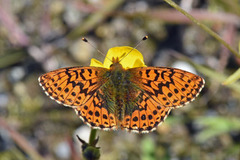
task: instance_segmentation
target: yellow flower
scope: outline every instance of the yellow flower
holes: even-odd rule
[[[91,58],[91,62],[90,66],[101,67],[106,68],[110,68],[110,66],[112,63],[113,56],[115,58],[119,57],[120,63],[125,69],[139,67],[146,67],[145,63],[144,65],[144,60],[142,54],[136,49],[131,48],[133,47],[126,46],[123,46],[119,47],[114,47],[109,49],[103,64],[99,61],[93,58],[92,60]],[[126,56],[124,55],[129,54]]]

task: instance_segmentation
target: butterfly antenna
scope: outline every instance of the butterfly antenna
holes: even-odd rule
[[[133,48],[123,57],[122,58],[119,62],[121,61],[135,49],[144,41],[148,39],[148,36],[147,35],[145,36],[138,42],[137,43],[134,48]]]
[[[98,53],[99,53],[105,57],[106,55],[97,48],[84,37],[83,36],[82,40],[90,45],[95,49],[96,49]],[[111,61],[108,57],[105,58],[109,59]]]

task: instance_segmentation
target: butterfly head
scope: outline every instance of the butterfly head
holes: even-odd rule
[[[112,57],[112,64],[110,65],[110,69],[113,70],[118,70],[118,69],[122,70],[123,68],[122,64],[120,62],[119,57],[114,58],[116,57]]]
[[[125,46],[119,46],[121,47],[116,47],[110,48],[107,54],[103,64],[97,60],[92,58],[90,66],[100,67],[109,68],[113,65],[111,64],[117,64],[117,63],[121,64],[122,67],[126,69],[129,68],[142,67],[146,67],[142,54],[136,49],[131,48],[133,47]],[[113,61],[110,61],[111,60]]]

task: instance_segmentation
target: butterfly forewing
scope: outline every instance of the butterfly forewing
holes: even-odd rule
[[[106,69],[102,68],[100,69],[96,67],[73,67],[69,68],[64,68],[53,71],[45,74],[39,77],[39,82],[42,87],[45,91],[45,92],[50,98],[55,100],[59,103],[70,107],[79,106],[87,102],[90,98],[106,80],[107,79],[101,78],[103,79],[99,80],[98,76],[100,76],[106,72]]]
[[[180,107],[186,104],[194,99],[200,92],[204,85],[204,79],[196,75],[189,72],[178,69],[173,68],[161,67],[143,67],[139,68],[128,69],[133,75],[132,81],[136,84],[161,106],[169,107],[173,108]]]

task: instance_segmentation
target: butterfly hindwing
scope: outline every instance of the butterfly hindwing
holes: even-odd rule
[[[147,92],[142,91],[138,96],[138,100],[135,105],[135,110],[130,114],[125,116],[122,122],[121,123],[121,127],[129,131],[140,133],[147,133],[152,131],[156,129],[156,127],[160,125],[167,117],[171,110],[171,108],[163,106],[162,106],[146,93]]]
[[[110,113],[107,109],[108,108],[106,105],[107,103],[105,99],[101,98],[101,89],[99,89],[99,90],[95,92],[93,96],[82,106],[80,106],[75,109],[76,113],[80,116],[80,118],[90,126],[94,128],[103,129],[103,130],[116,129],[117,127],[117,120],[114,114]]]

